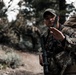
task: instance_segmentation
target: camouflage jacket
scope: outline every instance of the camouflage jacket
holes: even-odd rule
[[[47,51],[48,57],[49,68],[50,74],[57,75],[63,75],[64,72],[67,66],[67,65],[71,65],[72,63],[71,53],[70,55],[72,49],[73,51],[76,50],[76,34],[75,30],[69,27],[64,26],[60,26],[62,27],[58,30],[61,30],[65,36],[66,37],[64,41],[60,42],[62,41],[56,41],[58,40],[54,39],[52,35],[48,32],[48,36],[47,34],[46,40],[45,47]]]
[[[72,16],[71,16],[68,21],[67,20],[64,24],[64,29],[63,27],[62,31],[66,37],[67,42],[65,46],[65,48],[68,48],[68,50],[76,50],[76,14]]]
[[[76,67],[75,69],[76,61],[76,57],[75,59],[76,55],[76,14],[75,14],[69,18],[69,20],[64,23],[64,29],[63,27],[62,31],[66,37],[65,46],[65,50],[66,50],[71,53],[70,54],[69,56],[71,56],[71,61],[72,59],[71,63],[72,61],[72,65],[70,65],[66,68],[66,72],[64,73],[74,73],[75,72],[76,74]],[[68,67],[69,67],[69,68],[68,69]]]

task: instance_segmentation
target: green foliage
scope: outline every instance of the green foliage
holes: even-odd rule
[[[6,10],[2,10],[3,6],[4,8],[4,4],[1,0],[0,3],[0,18],[4,16],[6,16],[5,13]]]
[[[7,67],[13,68],[13,69],[18,67],[22,65],[23,64],[21,58],[18,54],[13,51],[9,50],[11,51],[6,51],[5,55],[4,56],[0,56],[0,69],[5,69]]]
[[[3,8],[4,4],[4,3],[0,1],[0,10]]]
[[[46,1],[42,0],[33,0],[32,4],[33,6],[36,10],[37,12],[38,10],[38,12],[43,10],[47,8],[52,8],[56,9],[55,4],[57,7],[57,1],[55,0],[51,1],[53,0],[44,0]]]
[[[24,0],[25,2],[25,7],[28,7],[30,9],[28,10],[29,9],[20,10],[20,12],[17,17],[17,20],[14,22],[10,22],[10,24],[7,20],[6,16],[2,15],[2,11],[1,10],[0,17],[1,15],[0,22],[0,43],[3,42],[4,42],[5,45],[5,42],[13,46],[14,45],[15,46],[19,44],[20,42],[20,38],[24,39],[20,36],[25,36],[27,28],[26,29],[27,21],[28,19],[29,21],[27,22],[30,22],[30,20],[33,24],[34,25],[36,26],[43,25],[43,19],[42,15],[45,9],[47,8],[51,8],[55,9],[58,13],[58,14],[62,16],[62,19],[60,20],[63,20],[63,16],[64,18],[67,11],[65,10],[61,10],[59,11],[59,0],[44,0],[46,1],[42,0]],[[68,9],[72,9],[74,7],[70,6],[69,7]],[[34,23],[33,23],[33,19],[35,21],[37,22]],[[69,11],[68,12],[68,13],[72,11],[71,10]],[[19,7],[21,4],[20,2]],[[60,6],[61,8],[62,6],[63,5]],[[5,13],[4,11],[3,15]],[[67,4],[66,6],[68,6]],[[60,3],[61,5],[61,2]],[[2,7],[1,8],[2,10]]]

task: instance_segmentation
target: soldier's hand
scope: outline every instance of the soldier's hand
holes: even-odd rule
[[[50,32],[56,40],[58,40],[62,41],[66,38],[65,37],[62,32],[57,29],[53,27],[50,27]]]

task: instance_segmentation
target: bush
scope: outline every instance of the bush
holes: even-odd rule
[[[4,68],[6,64],[7,68],[8,67],[14,68],[13,69],[18,67],[22,65],[24,63],[21,62],[21,58],[18,54],[13,51],[9,51],[5,53],[5,55],[0,57],[0,64],[2,64],[1,67],[3,66]]]

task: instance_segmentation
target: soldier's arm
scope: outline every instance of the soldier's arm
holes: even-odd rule
[[[69,27],[65,27],[62,31],[64,33],[65,37],[66,38],[62,41],[62,45],[66,48],[70,50],[71,49],[75,48],[76,46],[76,32],[74,31],[75,30]]]

